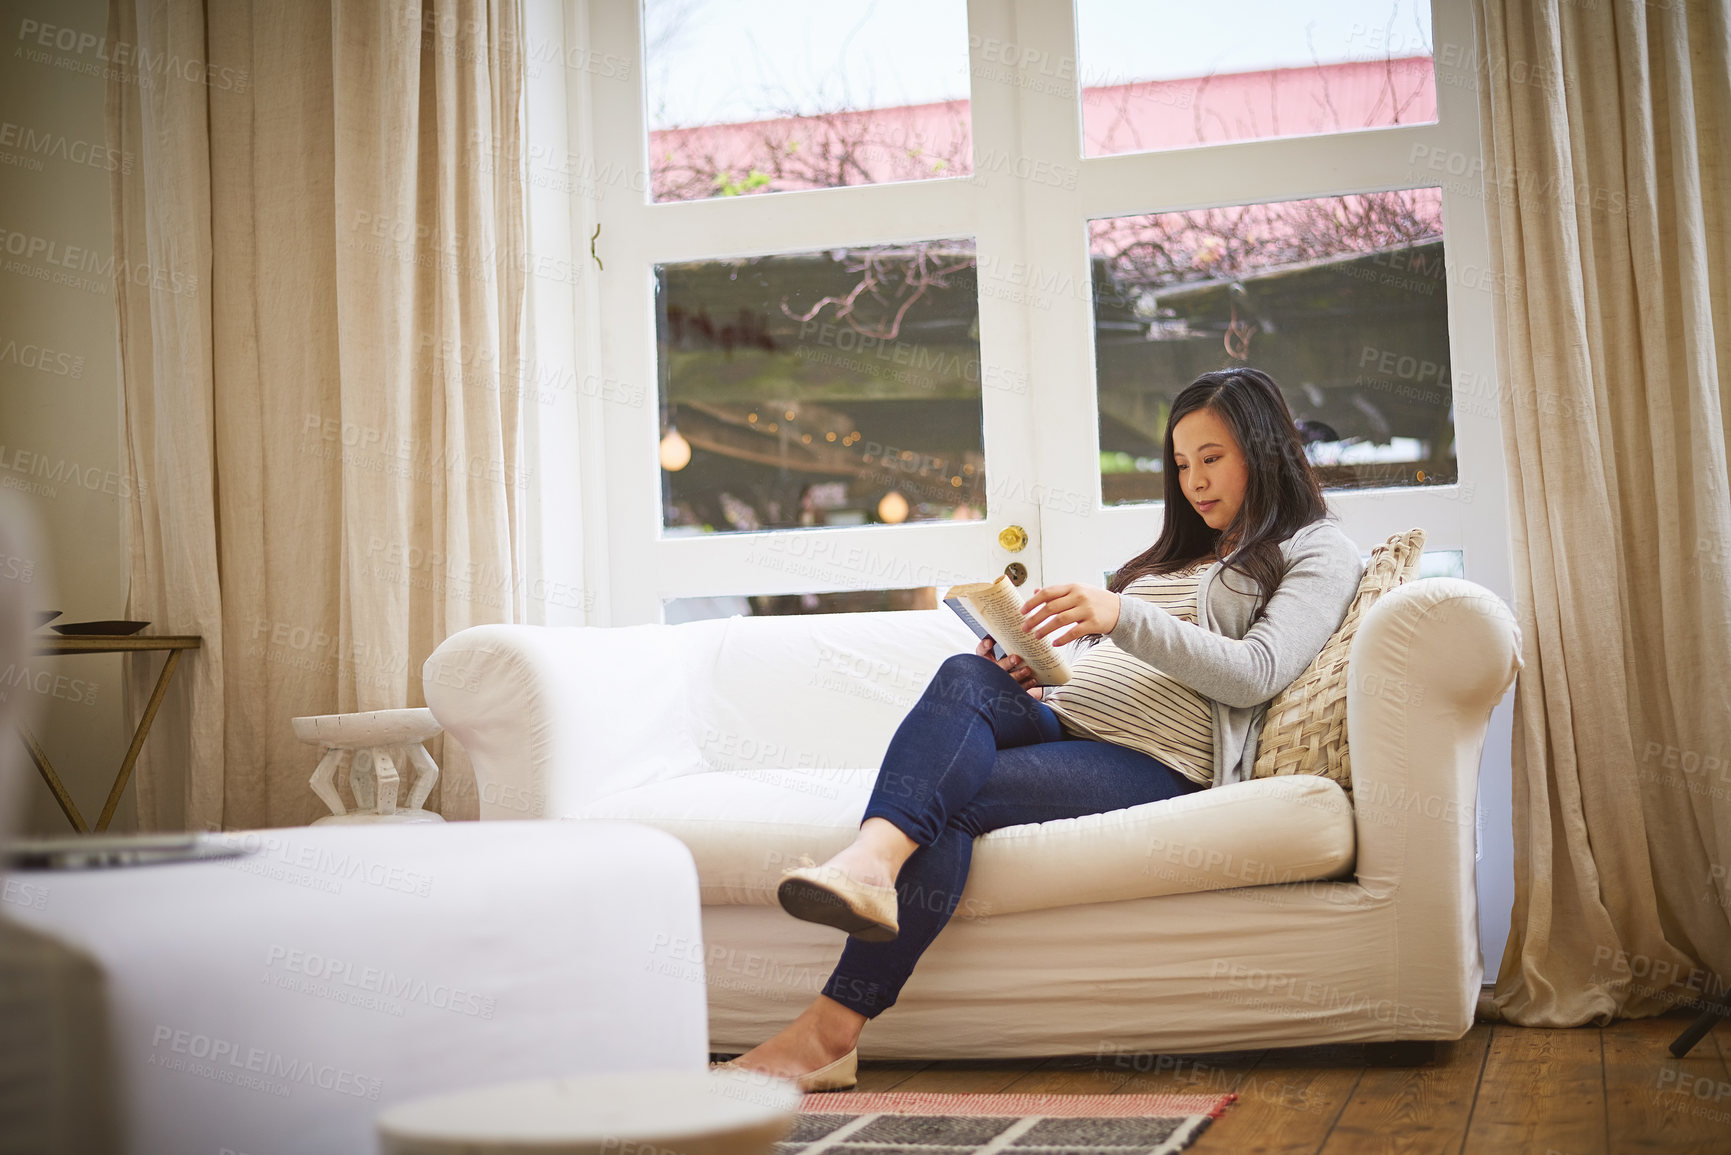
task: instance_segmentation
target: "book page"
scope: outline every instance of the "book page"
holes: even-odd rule
[[[989,583],[973,583],[951,587],[944,597],[960,597],[973,608],[977,616],[989,629],[994,640],[1005,649],[1024,658],[1041,685],[1063,685],[1071,679],[1068,664],[1047,640],[1021,633],[1022,599],[1007,578],[1001,576]]]

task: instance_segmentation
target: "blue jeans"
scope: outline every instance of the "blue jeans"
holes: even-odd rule
[[[956,911],[967,877],[975,838],[998,828],[1112,811],[1204,789],[1152,756],[1106,742],[1064,739],[1056,712],[1032,697],[995,662],[971,653],[947,658],[891,740],[863,818],[884,817],[920,845],[897,876],[899,936],[890,943],[868,943],[850,938],[822,994],[871,1019],[893,1005],[919,958]]]

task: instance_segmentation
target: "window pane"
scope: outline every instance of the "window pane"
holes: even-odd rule
[[[1167,412],[1178,392],[1201,372],[1246,365],[1262,369],[1280,383],[1325,486],[1338,488],[1455,483],[1456,479],[1440,190],[1431,188],[1090,221],[1103,499],[1108,505],[1161,499],[1161,456]]]
[[[1436,121],[1436,99],[1429,0],[1235,0],[1224,6],[1195,5],[1168,0],[1077,0],[1085,155],[1096,156]]]
[[[1446,551],[1427,551],[1421,553],[1418,578],[1447,577],[1465,579],[1464,554],[1460,550]]]
[[[663,526],[667,535],[978,518],[985,512],[977,276],[972,239],[949,240],[657,266],[658,372],[662,417]]]
[[[669,624],[735,616],[777,616],[906,610],[929,610],[939,608],[936,586],[906,589],[860,590],[794,594],[675,598],[664,601],[664,621]]]
[[[867,6],[812,3],[808,0],[755,0],[749,5],[713,0],[644,0],[645,72],[653,198],[666,201],[957,176],[971,173],[968,52],[965,0],[878,0]]]

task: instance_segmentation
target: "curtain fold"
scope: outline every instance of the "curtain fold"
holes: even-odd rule
[[[1474,0],[1486,178],[1516,597],[1527,663],[1517,685],[1513,752],[1516,888],[1509,940],[1489,1011],[1521,1025],[1568,1026],[1645,1016],[1731,994],[1731,704],[1724,680],[1731,654],[1731,504],[1727,481],[1731,250],[1723,195],[1731,180],[1731,52],[1724,2],[1581,5]]]
[[[224,652],[214,499],[216,437],[212,382],[211,252],[207,93],[203,82],[164,68],[111,75],[107,104],[110,147],[132,149],[139,160],[132,173],[115,172],[112,199],[119,369],[123,402],[121,469],[136,481],[123,515],[129,570],[126,617],[151,621],[157,632],[203,635],[204,646],[178,675],[163,706],[167,721],[191,714],[191,727],[157,726],[135,765],[134,780],[140,830],[212,825],[223,808]],[[134,58],[207,61],[203,14],[197,5],[135,6],[123,0],[110,5],[109,41],[134,45]],[[139,715],[151,689],[155,654],[128,660],[124,691],[129,722]]]
[[[208,67],[141,83],[110,81],[111,130],[143,163],[115,177],[116,252],[167,253],[202,272],[196,291],[171,295],[128,282],[119,302],[126,441],[139,486],[132,507],[129,615],[206,638],[189,683],[191,747],[173,750],[159,724],[137,770],[141,828],[237,828],[305,823],[323,812],[306,784],[319,752],[293,738],[292,716],[423,705],[419,665],[444,636],[473,624],[521,619],[520,416],[513,391],[500,389],[499,366],[519,363],[524,342],[523,182],[514,167],[487,164],[492,140],[515,140],[522,121],[522,58],[492,46],[519,44],[517,0],[432,0],[418,4],[343,0],[115,0],[112,35],[148,47],[172,45]],[[459,746],[434,744],[442,780],[428,806],[452,818],[475,817],[479,799]],[[137,670],[132,689],[147,694],[148,670]]]

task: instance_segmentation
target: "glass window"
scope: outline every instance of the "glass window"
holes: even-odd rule
[[[1458,550],[1427,551],[1421,552],[1418,578],[1445,577],[1465,579],[1464,554]]]
[[[968,41],[965,0],[878,0],[867,6],[816,4],[806,0],[754,0],[750,5],[689,0],[644,0],[645,76],[653,196],[659,202],[788,190],[823,188],[967,175],[972,172]]]
[[[667,535],[979,518],[985,513],[977,272],[972,238],[658,266],[656,272],[664,531]]]
[[[1457,481],[1448,344],[1448,310],[1440,190],[1428,188],[1090,221],[1103,501],[1109,505],[1162,499],[1162,443],[1170,403],[1201,372],[1246,365],[1267,371],[1282,387],[1324,485],[1335,488],[1444,484]]]
[[[1437,107],[1429,0],[1235,0],[1225,8],[1166,0],[1077,0],[1085,155],[1098,156],[1436,121]]]
[[[664,601],[664,621],[669,624],[735,616],[769,616],[936,609],[939,604],[936,586],[909,589],[851,590],[834,592],[675,598]]]

